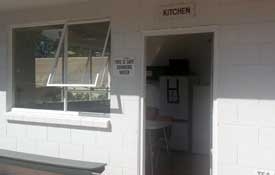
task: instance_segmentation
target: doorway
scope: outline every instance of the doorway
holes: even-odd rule
[[[212,115],[213,103],[213,71],[214,49],[214,32],[202,32],[192,33],[160,34],[149,35],[145,37],[145,47],[146,87],[145,89],[146,93],[144,109],[145,111],[144,120],[144,154],[145,165],[144,168],[146,175],[208,175],[213,166],[212,163],[211,150],[213,147],[212,135],[213,131],[212,125],[213,121]]]

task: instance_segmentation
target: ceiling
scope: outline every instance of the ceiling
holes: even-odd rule
[[[197,56],[199,53],[203,53],[201,48],[208,48],[209,44],[213,37],[214,36],[210,33],[201,33],[199,34],[191,34],[181,35],[159,36],[152,36],[147,38],[147,44],[146,42],[147,47],[146,51],[147,63],[149,65],[160,66],[164,66],[168,64],[169,64],[169,59],[183,59],[188,58],[190,59]]]
[[[58,5],[66,4],[71,3],[86,2],[90,0],[0,0],[0,11],[4,11],[19,10],[29,8],[42,7]]]

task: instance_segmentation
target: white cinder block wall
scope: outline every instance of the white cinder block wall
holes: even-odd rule
[[[196,16],[191,18],[180,18],[168,20],[161,19],[158,15],[158,9],[160,5],[171,3],[190,2],[186,0],[99,0],[77,5],[70,5],[40,9],[33,9],[3,13],[0,18],[1,27],[0,36],[0,149],[15,150],[30,153],[48,155],[58,157],[90,161],[100,161],[109,163],[105,174],[110,175],[139,175],[139,120],[141,116],[140,99],[142,95],[141,69],[143,54],[142,31],[195,26],[215,25],[218,29],[218,52],[215,68],[215,99],[217,110],[218,126],[217,141],[217,174],[221,175],[234,174],[244,175],[253,174],[256,169],[262,169],[275,170],[275,95],[274,91],[275,87],[275,13],[274,8],[275,4],[273,0],[260,1],[236,0],[193,0],[196,4]],[[54,20],[103,18],[110,17],[112,24],[112,58],[125,56],[137,58],[135,76],[130,78],[121,78],[112,76],[112,112],[111,116],[112,132],[106,132],[95,130],[85,130],[66,127],[62,128],[54,127],[36,126],[8,123],[3,115],[11,106],[11,72],[9,68],[11,62],[8,57],[8,25],[15,24],[45,22]],[[120,98],[122,110],[117,109]]]

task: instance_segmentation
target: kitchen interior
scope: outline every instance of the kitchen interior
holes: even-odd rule
[[[206,175],[210,173],[211,120],[212,106],[211,92],[212,74],[213,44],[213,33],[200,33],[198,34],[151,36],[146,38],[146,61],[147,65],[146,72],[147,81],[146,86],[146,175]]]

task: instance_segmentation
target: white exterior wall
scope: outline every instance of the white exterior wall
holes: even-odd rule
[[[244,175],[253,174],[256,169],[275,170],[275,107],[275,23],[275,14],[274,10],[275,2],[271,0],[260,1],[236,0],[196,0],[196,16],[191,18],[167,20],[160,19],[157,14],[159,5],[168,3],[189,2],[185,0],[99,0],[84,4],[14,12],[2,14],[0,18],[1,25],[0,36],[0,149],[16,150],[29,153],[50,155],[58,157],[90,161],[100,161],[109,163],[105,174],[112,175],[139,175],[139,121],[141,117],[142,79],[143,38],[142,31],[164,29],[191,27],[210,25],[217,25],[218,43],[217,57],[215,63],[215,97],[215,113],[218,120],[214,125],[218,131],[214,134],[218,149],[214,152],[218,159],[213,162],[218,171],[214,171],[215,174],[224,175],[235,174]],[[11,72],[10,68],[11,62],[8,58],[8,25],[13,24],[40,23],[54,20],[73,19],[83,19],[104,18],[111,17],[112,27],[112,57],[135,57],[137,61],[135,76],[130,78],[121,78],[112,76],[112,112],[111,116],[112,132],[106,132],[95,130],[84,130],[67,127],[61,128],[7,123],[4,114],[11,106]],[[116,110],[119,96],[121,98],[122,110]]]

